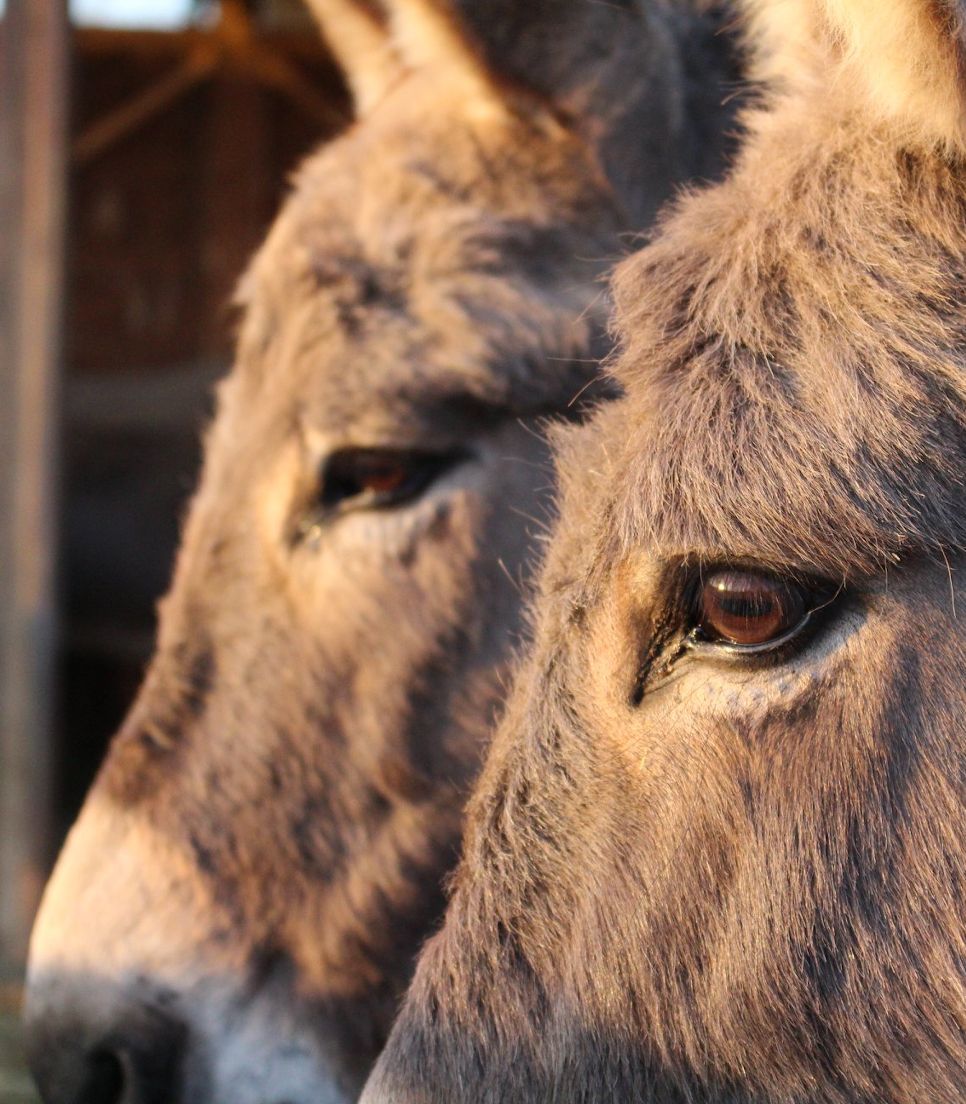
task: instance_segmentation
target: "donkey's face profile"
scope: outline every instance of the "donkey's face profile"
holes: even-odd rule
[[[492,63],[485,38],[471,43],[459,18],[413,0],[391,4],[392,27],[362,4],[317,4],[362,105],[362,121],[303,168],[292,195],[243,285],[244,314],[237,365],[223,388],[150,671],[60,860],[35,931],[28,1002],[30,1041],[39,1082],[48,1101],[197,1100],[260,1104],[351,1100],[384,1038],[419,945],[442,911],[441,880],[453,861],[466,786],[476,771],[519,622],[522,591],[551,476],[538,428],[549,414],[575,418],[602,344],[600,275],[622,229],[645,217],[672,184],[685,112],[674,41],[657,18],[631,5],[570,4],[564,27],[553,10],[512,8],[530,52]],[[640,148],[620,157],[612,141],[638,112]],[[569,50],[582,68],[560,65]]]
[[[963,1101],[966,1065],[963,886],[966,828],[964,805],[966,458],[966,45],[960,4],[768,3],[750,5],[773,90],[747,121],[747,145],[728,181],[680,201],[650,246],[624,265],[615,284],[622,349],[614,365],[625,395],[559,439],[563,498],[538,601],[536,637],[468,814],[466,849],[443,930],[426,948],[402,1013],[363,1098],[366,1104],[650,1101],[731,1104],[906,1104]]]

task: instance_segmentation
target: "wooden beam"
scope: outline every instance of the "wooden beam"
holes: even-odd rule
[[[0,60],[0,438],[0,961],[16,965],[24,961],[29,929],[50,858],[52,726],[54,722],[56,486],[66,175],[68,36],[66,0],[7,0]]]
[[[79,165],[88,163],[145,125],[172,105],[212,73],[218,66],[217,52],[200,47],[189,54],[177,67],[137,95],[117,107],[95,122],[74,140],[72,150],[75,162]]]
[[[191,28],[180,31],[159,31],[88,27],[74,28],[74,44],[79,54],[92,57],[118,55],[151,59],[183,56],[211,39],[211,29]],[[319,74],[326,82],[331,81],[339,87],[338,71],[330,54],[312,22],[307,18],[305,31],[296,32],[270,29],[259,32],[259,40],[275,50],[294,57],[318,70]]]
[[[173,32],[94,31],[76,33],[78,51],[110,50],[129,57],[166,51],[182,58],[170,71],[87,127],[73,142],[73,158],[78,165],[87,164],[162,113],[203,80],[217,73],[233,80],[255,81],[272,87],[318,123],[325,134],[340,130],[347,121],[340,101],[333,105],[331,95],[325,95],[286,54],[281,37],[260,34],[243,0],[219,0],[219,19],[208,28]],[[320,37],[316,35],[287,38],[289,46],[310,37],[315,60],[328,58]]]

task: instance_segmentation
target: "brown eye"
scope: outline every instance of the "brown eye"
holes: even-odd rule
[[[717,571],[703,579],[699,587],[696,615],[700,632],[707,640],[746,647],[764,646],[779,641],[803,623],[807,612],[805,596],[800,588],[793,583],[759,572],[731,569]]]
[[[320,505],[326,513],[356,508],[388,508],[418,497],[441,475],[465,457],[461,452],[435,453],[416,450],[372,449],[346,449],[331,455],[323,471]]]

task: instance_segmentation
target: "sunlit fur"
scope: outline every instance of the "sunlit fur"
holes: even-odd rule
[[[607,311],[601,273],[622,247],[619,235],[643,225],[682,174],[718,164],[721,88],[709,76],[726,47],[676,10],[575,0],[557,9],[514,10],[510,36],[498,11],[478,2],[450,14],[446,35],[415,43],[425,10],[404,0],[352,27],[327,23],[349,0],[313,2],[369,111],[345,135],[308,162],[242,286],[243,318],[236,366],[223,387],[150,670],[59,862],[34,934],[28,1001],[29,1044],[47,1101],[84,1099],[85,1051],[112,1053],[129,1072],[125,1099],[201,1100],[209,1104],[324,1104],[353,1098],[384,1039],[417,951],[442,914],[442,879],[455,861],[463,804],[500,700],[552,478],[541,430],[547,418],[578,419],[594,393]],[[470,456],[411,503],[345,515],[306,539],[326,457],[349,444],[467,450]],[[384,26],[408,31],[377,45]]]
[[[374,0],[305,0],[318,20],[330,52],[341,67],[351,92],[357,115],[362,116],[370,112],[404,75],[405,67],[390,35],[386,33],[387,12]]]
[[[860,108],[869,122],[887,122],[904,140],[916,143],[940,144],[961,152],[966,148],[966,102],[961,70],[963,45],[966,41],[966,17],[960,0],[846,0],[745,0],[750,36],[757,46],[757,74],[787,87],[812,88],[821,96],[829,95]]]
[[[619,398],[585,426],[557,434],[563,499],[535,609],[534,640],[469,812],[465,851],[443,931],[426,948],[403,1012],[363,1099],[366,1104],[626,1104],[952,1104],[966,1100],[966,933],[964,929],[966,680],[966,501],[966,168],[947,100],[923,117],[923,85],[959,87],[958,6],[837,2],[833,10],[858,45],[849,64],[869,89],[900,70],[895,113],[846,85],[825,33],[800,41],[809,21],[785,18],[789,5],[760,1],[768,32],[762,70],[813,57],[815,69],[792,72],[747,118],[746,146],[728,180],[675,203],[649,247],[622,265],[616,280]],[[665,644],[692,624],[681,571],[736,561],[802,580],[818,575],[840,591],[812,634],[770,660],[742,661],[709,645],[670,657]],[[877,20],[895,19],[910,32],[905,51],[863,48],[890,35]],[[950,17],[943,41],[912,34],[943,12]]]

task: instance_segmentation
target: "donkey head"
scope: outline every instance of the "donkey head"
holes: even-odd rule
[[[966,1065],[963,884],[966,825],[964,798],[966,472],[966,8],[955,3],[761,0],[751,8],[771,91],[747,121],[747,145],[728,181],[678,202],[652,244],[624,265],[615,282],[621,350],[614,367],[625,394],[583,426],[558,433],[563,497],[537,604],[535,640],[468,813],[466,848],[443,930],[426,948],[399,1020],[363,1098],[366,1104],[589,1101],[858,1104],[962,1100]]]
[[[528,82],[523,43],[488,45],[501,23],[418,0],[397,0],[383,10],[347,0],[316,0],[315,7],[359,101],[360,121],[309,163],[242,286],[244,318],[236,367],[222,388],[170,595],[162,606],[157,650],[138,700],[117,737],[51,882],[33,941],[27,1019],[38,1079],[48,1102],[203,1099],[210,1102],[334,1101],[352,1098],[381,1044],[420,943],[442,912],[441,880],[453,861],[465,790],[475,774],[520,618],[521,594],[550,479],[538,426],[549,414],[575,418],[601,346],[600,274],[621,230],[644,218],[671,186],[685,116],[675,39],[658,17],[630,6],[575,2],[563,28],[539,7],[515,25],[540,47]],[[637,147],[621,162],[617,148],[635,111],[648,179],[639,187]],[[584,72],[555,72],[569,51]]]

